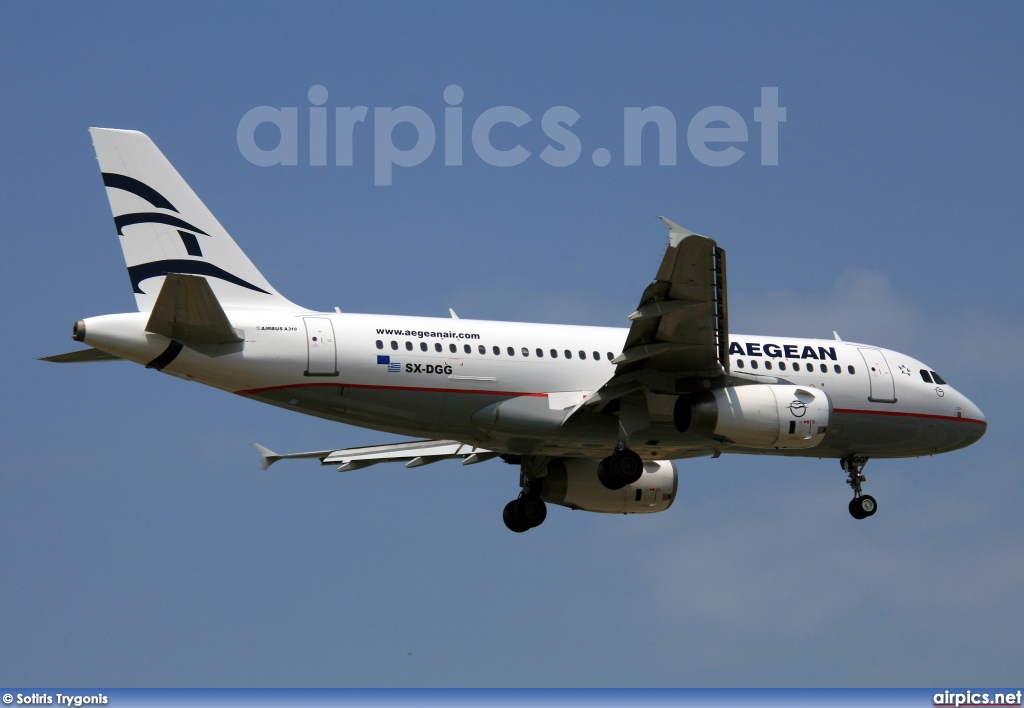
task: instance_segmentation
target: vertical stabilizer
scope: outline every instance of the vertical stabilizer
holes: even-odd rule
[[[91,134],[139,311],[152,311],[166,274],[171,273],[204,276],[223,308],[301,309],[279,294],[262,275],[147,135],[136,131],[90,128]]]

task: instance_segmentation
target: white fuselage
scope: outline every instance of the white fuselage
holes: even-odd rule
[[[599,458],[614,450],[620,436],[614,415],[575,415],[565,426],[559,423],[571,409],[615,374],[611,359],[622,351],[627,329],[376,315],[232,309],[231,325],[244,336],[244,343],[183,348],[162,371],[303,413],[358,426],[405,435],[453,439],[501,452]],[[894,351],[845,341],[735,335],[731,335],[730,366],[734,381],[795,384],[825,391],[832,406],[831,419],[822,443],[805,450],[751,449],[679,432],[671,419],[674,396],[648,394],[649,426],[631,434],[630,446],[645,458],[668,459],[721,452],[800,455],[818,457],[899,457],[928,455],[965,446],[980,438],[986,426],[981,410],[949,385],[924,380],[935,375],[920,361]],[[167,350],[170,339],[144,331],[149,312],[101,316],[85,320],[87,345],[147,365]],[[513,408],[494,409],[495,403],[522,398],[524,415],[509,415]]]

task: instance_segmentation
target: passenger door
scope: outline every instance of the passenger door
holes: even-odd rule
[[[894,380],[892,374],[882,351],[876,348],[858,348],[866,364],[870,385],[870,394],[868,400],[875,402],[896,403]]]
[[[307,334],[308,362],[304,376],[338,376],[336,345],[332,322],[327,318],[305,317],[304,321]]]

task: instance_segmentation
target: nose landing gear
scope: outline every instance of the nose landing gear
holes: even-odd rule
[[[870,495],[862,494],[862,484],[867,480],[863,473],[863,469],[869,459],[862,455],[855,455],[841,459],[842,469],[848,473],[847,484],[853,489],[854,497],[849,504],[849,513],[856,519],[860,520],[874,515],[877,510],[877,501]]]

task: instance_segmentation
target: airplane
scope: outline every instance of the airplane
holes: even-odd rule
[[[519,495],[503,508],[503,523],[518,534],[542,524],[549,504],[600,513],[656,513],[670,508],[679,490],[678,460],[726,454],[777,455],[838,459],[854,495],[847,509],[856,520],[875,515],[878,502],[862,490],[867,460],[932,455],[966,447],[982,437],[988,424],[981,410],[922,361],[887,348],[840,340],[741,335],[729,333],[725,251],[714,241],[662,217],[669,241],[653,281],[644,289],[626,328],[519,323],[451,318],[433,318],[317,311],[297,306],[273,288],[147,135],[137,131],[91,128],[91,135],[139,311],[78,319],[72,337],[89,348],[41,359],[61,363],[125,360],[261,402],[325,419],[417,439],[365,447],[279,454],[257,444],[264,471],[281,459],[315,459],[344,473],[385,462],[403,462],[410,468],[458,458],[465,466],[497,458],[519,468]]]

